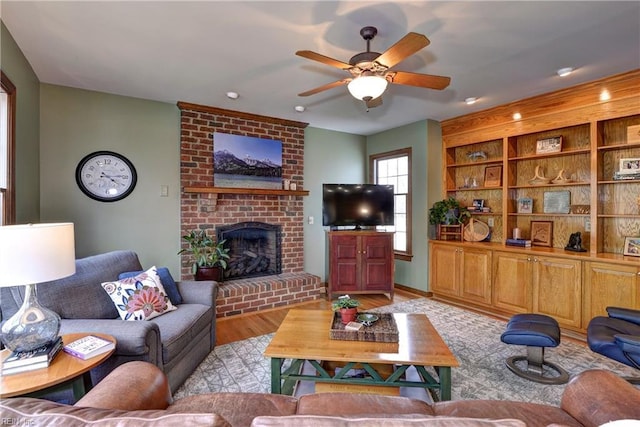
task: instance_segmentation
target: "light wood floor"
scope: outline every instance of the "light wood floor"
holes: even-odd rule
[[[331,310],[331,301],[326,298],[315,301],[293,305],[282,308],[235,316],[217,319],[216,326],[216,344],[220,345],[270,333],[275,332],[286,315],[290,308]],[[397,303],[421,297],[420,295],[396,288],[394,294],[393,302],[385,294],[363,295],[357,295],[357,299],[361,302],[360,310],[365,310],[393,303]]]

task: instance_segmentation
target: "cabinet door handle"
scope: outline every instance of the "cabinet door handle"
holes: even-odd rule
[[[529,261],[531,261],[531,257],[527,257],[527,261],[531,262]]]

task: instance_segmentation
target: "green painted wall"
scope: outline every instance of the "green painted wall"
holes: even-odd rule
[[[326,233],[329,227],[322,227],[322,183],[357,183],[366,182],[366,138],[362,136],[309,127],[305,131],[305,151],[304,155],[305,167],[304,179],[305,187],[311,193],[304,199],[304,214],[305,220],[304,229],[305,271],[320,276],[322,281],[328,281],[328,254]],[[314,224],[309,224],[308,219],[311,215],[314,219]]]
[[[412,261],[396,261],[395,282],[410,287],[423,291],[428,291],[428,210],[435,200],[440,200],[441,190],[440,166],[442,155],[440,126],[438,122],[428,120],[417,122],[372,135],[367,137],[367,160],[369,155],[411,147],[412,151],[412,241],[413,257]]]
[[[180,270],[177,252],[180,246],[179,177],[179,110],[176,105],[46,84],[41,84],[40,125],[40,200],[42,221],[70,221],[75,223],[77,258],[118,249],[131,249],[138,253],[143,267],[166,266],[177,275]],[[115,151],[127,157],[134,165],[138,174],[137,184],[132,194],[121,201],[106,203],[90,199],[79,190],[75,180],[75,170],[78,163],[85,155],[98,150]],[[160,197],[161,184],[169,187],[169,197]]]
[[[40,134],[39,113],[40,84],[36,75],[4,24],[0,22],[0,67],[16,87],[17,100],[16,106],[15,159],[16,182],[16,223],[40,222],[39,182],[39,138]]]

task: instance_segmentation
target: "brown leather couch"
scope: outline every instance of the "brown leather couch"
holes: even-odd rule
[[[640,419],[640,390],[610,372],[598,370],[585,371],[571,380],[564,391],[560,407],[522,402],[477,400],[439,402],[433,405],[409,398],[362,394],[334,393],[312,394],[296,398],[280,395],[252,393],[216,393],[196,395],[173,401],[166,376],[154,364],[137,361],[127,363],[117,368],[73,406],[69,406],[35,398],[8,398],[0,401],[0,418],[15,425],[72,426],[82,425],[127,426],[186,426],[205,425],[222,427],[249,426],[426,426],[597,426],[613,420]]]

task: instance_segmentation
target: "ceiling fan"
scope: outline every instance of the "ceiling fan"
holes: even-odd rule
[[[370,43],[377,33],[377,28],[368,25],[360,30],[360,34],[366,42],[367,50],[353,56],[348,63],[307,50],[296,51],[296,55],[347,71],[351,74],[351,77],[340,80],[300,93],[299,96],[310,96],[329,89],[347,84],[349,92],[356,98],[365,102],[367,109],[382,105],[382,95],[387,87],[388,83],[406,85],[441,90],[447,87],[450,82],[450,77],[439,76],[389,70],[395,65],[414,53],[427,46],[430,42],[427,37],[421,34],[410,32],[382,54],[370,51]]]

